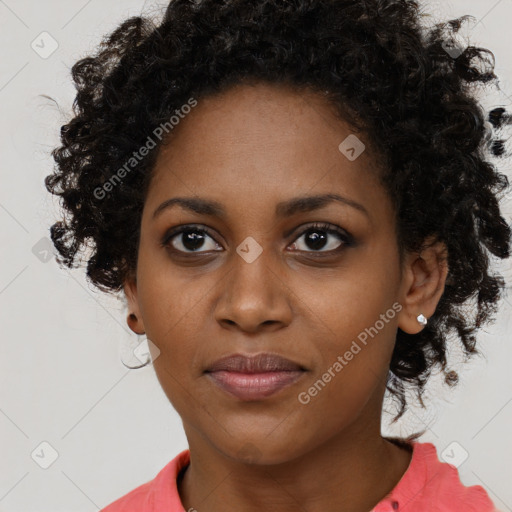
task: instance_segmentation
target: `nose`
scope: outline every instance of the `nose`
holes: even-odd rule
[[[225,329],[238,329],[246,332],[253,333],[263,330],[270,332],[280,329],[290,324],[292,317],[292,309],[290,303],[291,291],[286,282],[286,272],[278,265],[285,265],[273,256],[270,250],[264,250],[255,260],[249,263],[237,253],[233,254],[230,270],[224,280],[220,285],[220,295],[215,307],[215,318]]]

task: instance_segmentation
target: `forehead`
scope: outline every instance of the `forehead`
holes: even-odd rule
[[[364,134],[355,133],[348,124],[335,115],[327,100],[310,91],[299,91],[283,86],[258,84],[254,85],[238,85],[219,94],[198,100],[198,104],[180,122],[174,130],[169,144],[162,147],[157,159],[147,199],[148,206],[157,207],[159,203],[173,196],[201,196],[225,204],[227,212],[236,215],[248,209],[255,211],[274,209],[274,205],[291,197],[329,193],[336,193],[362,203],[374,210],[374,215],[386,215],[387,197],[378,180],[378,163],[370,152]],[[356,153],[346,153],[347,148],[355,144]]]

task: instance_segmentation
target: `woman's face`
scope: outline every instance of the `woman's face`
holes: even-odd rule
[[[376,177],[376,164],[368,149],[362,150],[348,126],[335,118],[321,98],[309,93],[298,94],[285,88],[263,85],[235,87],[222,95],[202,99],[174,130],[172,143],[160,153],[143,212],[136,282],[125,287],[131,308],[138,316],[138,325],[160,352],[153,364],[161,386],[182,419],[189,443],[200,439],[230,457],[243,459],[243,454],[256,451],[261,462],[278,463],[310,451],[331,437],[368,425],[380,425],[381,403],[398,326],[415,333],[411,313],[401,305],[411,281],[401,279],[392,204]],[[305,368],[295,382],[262,399],[242,399],[220,388],[204,371],[218,359],[235,353],[251,355],[266,352],[283,356]],[[217,203],[222,212],[194,211],[177,202],[156,212],[161,204],[174,198]],[[162,245],[171,229],[192,225],[209,233],[177,234]],[[328,224],[332,232],[320,227],[307,232],[315,223]],[[316,201],[296,202],[314,196],[325,197]],[[346,200],[325,200],[326,195],[339,196]]]

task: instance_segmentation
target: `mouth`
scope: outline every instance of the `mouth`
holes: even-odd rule
[[[233,396],[245,401],[264,399],[297,382],[307,371],[304,367],[280,356],[273,354],[264,353],[253,356],[245,356],[238,353],[218,360],[205,371],[208,378],[222,390]]]

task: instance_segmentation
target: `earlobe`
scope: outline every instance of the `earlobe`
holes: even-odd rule
[[[398,317],[398,327],[409,334],[415,334],[421,331],[435,311],[444,290],[448,273],[447,254],[447,249],[445,244],[441,242],[436,242],[424,249],[419,253],[408,253],[406,260],[402,283],[403,287],[401,296],[403,308]]]
[[[145,330],[138,302],[136,279],[128,279],[124,284],[123,288],[127,302],[127,305],[129,313],[127,316],[127,324],[132,331],[140,335],[145,334]]]

